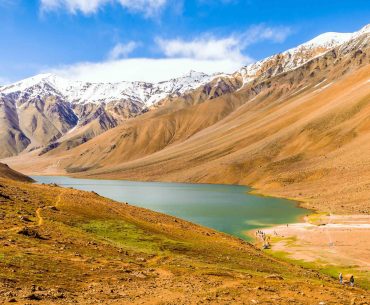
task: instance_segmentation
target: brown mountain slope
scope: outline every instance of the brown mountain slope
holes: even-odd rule
[[[31,182],[34,180],[16,171],[11,169],[7,164],[0,163],[0,178],[13,180],[27,182]]]
[[[92,193],[50,186],[34,185],[0,179],[0,203],[0,238],[0,303],[43,304],[234,304],[320,304],[365,304],[370,293],[357,287],[341,286],[337,281],[316,272],[273,259],[244,241],[173,217],[109,200]]]
[[[328,211],[358,213],[368,213],[370,209],[369,144],[370,92],[369,79],[370,71],[369,36],[362,36],[306,63],[295,70],[272,76],[264,76],[248,84],[238,91],[196,104],[179,99],[137,118],[129,120],[123,125],[111,130],[81,146],[67,151],[61,148],[50,152],[41,158],[26,156],[21,165],[17,158],[8,161],[27,172],[56,173],[72,173],[79,176],[108,178],[249,184],[267,193],[291,197],[305,201],[308,207]]]
[[[228,183],[239,183],[252,185],[269,193],[306,200],[308,207],[334,212],[368,213],[370,208],[370,182],[369,146],[370,91],[368,80],[370,73],[370,67],[367,66],[347,76],[324,89],[313,88],[306,93],[277,101],[272,96],[262,102],[258,99],[249,102],[216,124],[202,131],[185,141],[174,145],[146,157],[119,165],[120,158],[118,154],[105,155],[99,164],[103,168],[81,174],[85,176],[106,177],[133,179]],[[91,154],[95,154],[99,151],[96,146],[91,148]],[[71,160],[72,165],[77,163]]]

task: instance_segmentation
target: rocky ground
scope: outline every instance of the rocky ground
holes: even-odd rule
[[[360,288],[341,287],[331,278],[314,271],[272,258],[244,241],[168,216],[106,199],[95,194],[52,186],[35,185],[7,180],[0,180],[0,303],[35,304],[366,304],[370,298],[369,292]]]

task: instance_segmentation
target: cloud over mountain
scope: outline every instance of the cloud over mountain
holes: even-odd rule
[[[69,79],[97,82],[108,81],[114,82],[123,80],[132,81],[141,81],[156,82],[178,77],[193,70],[211,74],[219,72],[231,73],[243,66],[255,61],[247,53],[249,46],[262,41],[282,42],[292,31],[287,27],[270,27],[263,25],[255,25],[240,33],[233,33],[228,36],[217,36],[211,33],[204,33],[190,40],[182,38],[169,38],[157,37],[154,41],[154,46],[161,55],[155,58],[145,57],[136,57],[126,58],[139,47],[141,43],[133,41],[126,43],[117,43],[108,53],[107,60],[99,62],[80,62],[73,64],[45,69],[41,72],[51,72]]]

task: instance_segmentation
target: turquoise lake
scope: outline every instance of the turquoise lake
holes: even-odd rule
[[[62,176],[32,176],[39,183],[55,183],[64,187],[72,187],[76,189],[87,191],[93,191],[101,195],[117,201],[124,202],[174,216],[233,235],[247,240],[246,231],[274,225],[296,222],[299,217],[309,214],[308,210],[298,207],[294,201],[276,198],[258,196],[248,193],[251,189],[245,186],[227,185],[195,184],[150,182],[141,182],[114,180],[76,179]]]

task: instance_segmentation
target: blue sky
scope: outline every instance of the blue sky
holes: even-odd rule
[[[246,64],[300,44],[324,32],[332,31],[343,32],[354,32],[370,22],[370,0],[312,0],[308,1],[286,0],[275,1],[269,0],[127,0],[0,0],[0,83],[7,83],[40,73],[53,72],[69,78],[94,81],[138,80],[157,81],[181,75],[192,69],[209,73],[218,72],[231,72]]]

